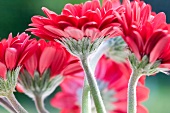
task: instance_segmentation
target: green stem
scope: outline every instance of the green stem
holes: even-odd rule
[[[141,76],[141,75],[137,70],[133,70],[133,71],[130,77],[128,87],[128,113],[137,113],[137,103],[136,92],[136,88],[138,81]]]
[[[17,113],[10,103],[9,103],[7,99],[3,97],[0,97],[0,105],[2,106],[11,113]]]
[[[10,94],[6,97],[9,101],[13,107],[16,111],[18,113],[28,113],[20,104],[16,99],[12,91],[11,93],[8,93]]]
[[[50,113],[45,109],[44,104],[44,97],[43,99],[42,95],[34,94],[35,97],[34,100],[38,113]]]
[[[93,98],[94,102],[97,112],[98,113],[106,113],[105,107],[103,101],[99,90],[97,84],[97,82],[93,73],[92,74],[92,70],[89,68],[87,58],[86,56],[82,56],[81,58],[80,56],[80,60],[82,64],[82,66],[83,68],[89,84],[91,93]]]
[[[82,113],[91,113],[91,102],[90,93],[90,89],[86,76],[84,79],[83,95],[82,96]]]

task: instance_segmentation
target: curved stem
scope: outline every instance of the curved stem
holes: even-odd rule
[[[44,104],[44,97],[43,99],[42,95],[34,94],[35,97],[34,100],[38,113],[50,113],[45,109]]]
[[[3,97],[0,97],[0,105],[2,106],[11,113],[17,113],[10,103],[9,103],[7,99]]]
[[[80,113],[91,113],[91,102],[90,93],[90,89],[86,76],[84,79],[83,95],[82,96],[82,112]]]
[[[141,76],[138,72],[137,70],[133,70],[133,71],[130,77],[128,87],[128,108],[127,106],[128,110],[128,113],[137,113],[137,103],[136,92],[136,88],[138,81]]]
[[[6,97],[9,101],[13,107],[16,111],[18,113],[28,113],[20,104],[16,99],[13,93],[8,93],[10,94]]]
[[[90,69],[88,65],[87,57],[86,56],[82,56],[81,55],[80,60],[82,64],[82,66],[86,75],[90,88],[90,89],[94,102],[97,112],[98,113],[106,113],[105,107],[101,96],[100,92],[98,88],[96,79],[95,79],[94,75]]]
[[[94,53],[90,55],[90,59],[88,60],[90,60],[89,65],[90,63],[90,67],[93,73],[94,73],[96,66],[98,62],[104,53],[105,53],[112,47],[115,42],[113,38],[112,38],[110,39],[109,39],[105,41],[104,40],[98,48],[97,49],[95,53],[94,51]]]

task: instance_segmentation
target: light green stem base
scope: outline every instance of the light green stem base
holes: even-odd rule
[[[94,75],[90,69],[88,65],[87,57],[83,56],[79,58],[81,59],[80,60],[82,64],[82,66],[86,75],[90,88],[91,93],[93,98],[97,113],[106,113],[106,111],[102,98],[99,90],[97,84],[97,82]]]
[[[90,89],[86,76],[84,79],[83,95],[82,96],[82,112],[80,113],[91,113],[91,102],[90,93]]]
[[[127,109],[128,107],[128,113],[137,113],[137,102],[136,93],[136,89],[138,81],[141,76],[140,73],[139,74],[137,70],[133,70],[133,71],[130,77],[128,87],[128,104]]]
[[[44,104],[44,99],[41,95],[35,94],[33,95],[35,96],[34,100],[38,113],[50,113],[45,109]]]
[[[17,113],[15,110],[5,97],[0,97],[0,105],[2,106],[11,113]]]
[[[8,97],[7,95],[6,97],[9,101],[13,107],[17,112],[18,113],[28,113],[20,104],[16,99],[13,93],[9,93]]]

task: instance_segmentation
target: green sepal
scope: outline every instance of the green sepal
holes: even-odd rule
[[[139,64],[139,61],[138,60],[134,54],[135,53],[131,53],[129,56],[129,60],[131,64],[132,68],[136,70]]]
[[[44,94],[44,97],[46,97],[52,93],[56,88],[56,87],[60,85],[64,78],[62,75],[58,75],[56,76],[49,82],[48,83],[46,90]]]
[[[113,40],[111,41],[113,41],[111,46],[109,50],[106,52],[106,56],[114,60],[114,61],[121,62],[125,62],[127,57],[128,57],[128,54],[129,52],[127,48],[127,45],[121,36],[116,37],[112,38]]]
[[[146,67],[147,65],[148,63],[149,65],[149,58],[147,56],[146,54],[145,57],[144,55],[141,61],[137,66],[138,69],[141,69]]]
[[[161,64],[161,60],[158,60],[153,63],[151,63],[150,64],[149,59],[147,55],[143,56],[143,57],[140,62],[139,60],[138,60],[134,54],[135,53],[131,53],[131,55],[129,55],[129,60],[133,69],[134,70],[138,70],[138,74],[139,73],[142,75],[149,75],[147,76],[155,74],[159,72],[163,72],[160,70],[163,68],[159,68],[160,64]]]
[[[76,56],[87,56],[91,54],[95,51],[96,51],[96,50],[99,46],[104,40],[106,37],[96,38],[98,39],[96,39],[92,42],[90,38],[86,37],[83,38],[79,40],[77,40],[73,38],[62,38],[60,41],[56,40],[57,41],[64,45],[70,53],[71,53]]]
[[[55,89],[62,81],[63,80],[63,76],[62,75],[58,75],[53,78],[50,78],[50,70],[47,69],[41,76],[37,71],[34,74],[34,76],[31,76],[25,69],[20,75],[19,83],[24,87],[24,93],[29,96],[29,97],[34,98],[35,94],[38,94],[43,96],[43,98],[44,98],[51,94]]]
[[[12,70],[8,70],[7,72],[6,79],[0,78],[0,96],[5,96],[5,97],[9,95],[11,93],[15,91],[15,89],[17,82],[18,77],[20,69],[22,68],[18,67],[16,69]]]

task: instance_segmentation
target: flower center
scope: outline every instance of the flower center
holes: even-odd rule
[[[105,81],[97,79],[98,86],[103,100],[106,110],[108,113],[112,111],[114,111],[115,107],[115,106],[112,104],[118,100],[113,96],[117,93],[112,89],[109,89],[108,86],[109,83]],[[84,90],[80,89],[77,91],[78,101],[77,103],[80,107],[81,105],[82,95],[82,91]],[[93,100],[91,98],[92,104],[91,102],[92,109],[92,113],[97,113],[95,107]]]

